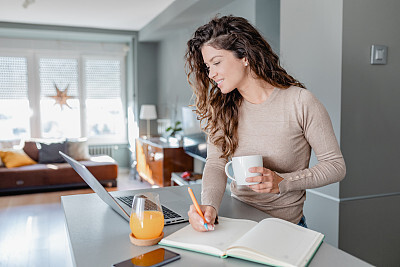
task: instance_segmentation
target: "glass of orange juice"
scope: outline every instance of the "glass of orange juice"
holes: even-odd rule
[[[133,201],[130,219],[130,225],[131,231],[134,237],[138,239],[152,239],[156,238],[160,236],[163,230],[164,226],[164,218],[158,194],[151,192],[146,192],[148,193],[136,194]]]

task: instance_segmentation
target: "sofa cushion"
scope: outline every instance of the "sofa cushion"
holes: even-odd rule
[[[66,142],[52,143],[48,144],[40,142],[38,143],[39,153],[39,163],[43,164],[50,163],[61,163],[65,162],[65,161],[59,153],[59,151],[64,152],[62,153],[67,153],[67,149]]]
[[[74,159],[79,161],[84,160],[89,160],[90,158],[88,146],[86,138],[80,138],[78,139],[68,139],[67,142],[67,154]]]
[[[25,141],[24,148],[23,146],[23,151],[32,159],[35,161],[38,161],[39,159],[39,150],[35,141]]]
[[[23,150],[8,150],[6,151],[0,151],[0,156],[1,160],[7,168],[11,168],[29,165],[36,164],[36,162],[29,157]]]

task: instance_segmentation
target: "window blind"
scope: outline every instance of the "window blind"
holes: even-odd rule
[[[85,61],[85,71],[86,91],[88,99],[110,99],[121,98],[121,60],[97,60],[89,59]]]
[[[27,58],[23,57],[0,57],[0,99],[27,99],[28,86],[27,65]]]
[[[41,87],[41,96],[43,97],[55,95],[56,91],[55,86],[63,92],[68,86],[68,95],[78,97],[78,59],[68,59],[46,58],[41,58],[39,61],[40,85]]]

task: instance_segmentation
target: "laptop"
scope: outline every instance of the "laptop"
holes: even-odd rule
[[[132,202],[134,197],[131,192],[127,191],[126,195],[122,195],[117,197],[113,197],[90,172],[86,167],[77,161],[60,151],[59,152],[60,154],[72,167],[103,201],[111,207],[115,211],[129,222]],[[164,216],[164,225],[168,225],[185,222],[189,220],[187,213],[189,206],[182,203],[182,199],[178,200],[181,196],[173,196],[174,193],[168,192],[169,195],[164,200],[160,195],[160,200]]]

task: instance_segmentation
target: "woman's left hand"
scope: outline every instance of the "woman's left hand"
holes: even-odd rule
[[[260,176],[250,177],[246,178],[246,182],[257,182],[260,184],[249,185],[250,188],[254,191],[260,193],[273,193],[277,194],[280,193],[279,187],[279,183],[284,179],[278,175],[273,171],[269,169],[261,167],[251,167],[253,168],[249,168],[249,171],[253,173],[259,173],[262,175]]]

